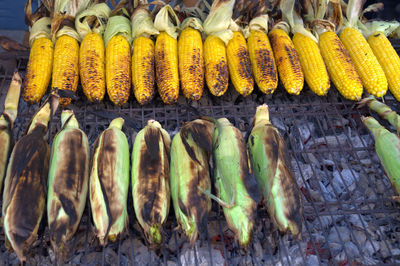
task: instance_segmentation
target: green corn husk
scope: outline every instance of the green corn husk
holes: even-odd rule
[[[26,133],[15,145],[9,161],[5,180],[2,211],[3,227],[6,239],[6,245],[10,250],[13,249],[17,255],[21,263],[26,262],[26,254],[37,237],[38,230],[43,214],[45,206],[46,188],[46,178],[48,174],[49,158],[50,155],[49,146],[46,139],[46,133],[48,129],[48,124],[51,115],[53,101],[58,102],[59,98],[52,95],[48,98],[52,101],[47,100],[33,118]]]
[[[381,117],[385,119],[392,125],[396,128],[398,136],[399,134],[400,136],[400,116],[388,106],[383,103],[378,101],[373,95],[370,96],[360,101],[360,106],[367,104],[370,109],[378,113]]]
[[[137,133],[134,144],[132,154],[132,193],[134,210],[138,221],[144,231],[145,236],[148,242],[153,246],[158,246],[162,243],[163,237],[163,226],[168,216],[170,204],[170,188],[169,183],[170,175],[169,156],[171,139],[169,135],[156,120],[149,120],[146,127]]]
[[[261,189],[270,215],[275,224],[281,232],[291,231],[294,236],[299,236],[302,228],[302,208],[300,192],[298,188],[291,168],[291,164],[285,143],[278,131],[269,121],[269,115],[268,106],[265,104],[258,107],[254,119],[254,126],[249,137],[248,143],[251,161],[254,170],[254,174]]]
[[[90,192],[90,201],[93,221],[96,229],[96,233],[101,245],[106,245],[108,240],[115,242],[119,236],[124,232],[128,225],[127,202],[129,183],[129,145],[126,136],[121,130],[124,122],[123,118],[116,118],[111,122],[109,126],[98,138],[94,144],[89,188]]]
[[[14,74],[7,93],[5,101],[3,114],[0,117],[0,194],[2,190],[3,181],[8,160],[9,155],[13,145],[13,138],[12,131],[14,122],[17,116],[19,97],[20,97],[21,85],[22,81],[20,76],[18,72],[15,72]]]
[[[209,160],[212,150],[212,144],[214,124],[206,120],[198,119],[184,125],[181,129],[179,133],[174,136],[171,148],[171,192],[176,218],[179,226],[190,241],[190,245],[193,246],[197,239],[199,234],[203,234],[207,232],[207,220],[208,214],[211,209],[211,199],[200,191],[211,191],[211,184],[209,168]]]
[[[221,118],[216,121],[216,127],[213,138],[213,150],[214,170],[215,184],[219,199],[212,195],[207,191],[203,191],[222,206],[229,228],[235,233],[235,237],[241,246],[245,247],[249,244],[256,217],[257,203],[260,199],[256,180],[252,175],[247,148],[242,133],[236,128],[225,118]]]
[[[387,130],[387,129],[380,125],[378,121],[371,117],[362,117],[362,121],[366,127],[370,130],[375,139],[375,149],[379,159],[389,179],[395,188],[398,194],[400,195],[400,138],[395,134]]]
[[[89,166],[90,151],[87,136],[79,127],[78,122],[75,117],[73,111],[68,110],[64,110],[61,115],[62,129],[55,137],[52,144],[48,182],[47,215],[50,234],[50,238],[57,260],[61,263],[69,251],[67,246],[68,242],[73,236],[77,229],[85,207],[88,188]]]

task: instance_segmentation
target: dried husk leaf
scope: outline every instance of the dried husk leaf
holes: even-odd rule
[[[233,12],[233,8],[235,1],[233,0],[214,0],[210,12],[203,24],[204,31],[206,35],[213,35],[219,37],[227,46],[229,40],[233,38],[233,31],[229,28],[231,24]]]
[[[380,32],[384,34],[385,36],[389,36],[394,33],[400,28],[400,22],[396,21],[369,21],[364,24],[360,21],[358,23],[358,28],[360,28],[364,36],[367,38],[376,32]]]
[[[348,3],[346,11],[346,16],[347,20],[345,24],[346,27],[351,27],[355,28],[357,27],[357,23],[359,19],[361,13],[364,0],[349,0]]]
[[[29,41],[29,45],[32,46],[34,41],[39,38],[43,37],[51,39],[51,18],[49,17],[44,17],[39,19],[35,22],[34,23],[30,29]]]
[[[272,30],[276,29],[280,29],[284,31],[288,34],[290,33],[290,26],[287,22],[283,21],[281,21],[279,22],[273,26]]]
[[[172,37],[176,39],[177,39],[178,35],[178,31],[180,27],[180,21],[178,17],[175,12],[170,5],[165,5],[157,14],[154,21],[154,26],[159,32],[163,32],[163,31],[167,33]]]
[[[127,17],[121,15],[117,15],[109,18],[104,34],[104,36],[105,46],[106,46],[113,36],[118,35],[124,36],[130,45],[132,42],[132,35],[130,21]]]
[[[202,23],[200,19],[195,17],[189,17],[185,19],[184,19],[181,25],[181,30],[186,29],[184,28],[190,27],[199,31],[199,32],[203,32],[204,31]]]
[[[152,36],[158,35],[159,31],[155,28],[153,21],[153,17],[151,13],[150,13],[148,9],[142,6],[135,9],[134,13],[133,13],[131,18],[132,30],[132,38],[135,39],[141,36],[149,38]]]
[[[94,32],[102,36],[104,32],[108,19],[111,13],[111,10],[106,3],[100,3],[91,6],[87,9],[80,13],[78,15],[75,20],[75,27],[82,40],[89,32]]]

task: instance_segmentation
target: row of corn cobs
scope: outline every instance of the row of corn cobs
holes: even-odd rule
[[[216,96],[222,96],[228,88],[229,78],[237,91],[245,97],[253,91],[254,81],[260,90],[266,94],[273,93],[278,85],[278,74],[288,93],[298,95],[303,90],[304,78],[310,89],[318,95],[326,95],[330,87],[330,78],[345,99],[360,100],[365,87],[368,93],[378,97],[383,97],[389,87],[395,97],[400,100],[400,59],[384,33],[363,27],[361,19],[362,0],[350,0],[346,8],[347,24],[342,28],[342,13],[340,1],[325,1],[321,4],[317,1],[304,1],[302,6],[295,6],[295,0],[283,0],[276,6],[281,12],[276,16],[271,14],[272,20],[280,20],[267,35],[269,19],[265,11],[268,1],[256,1],[257,5],[242,9],[241,14],[248,13],[253,15],[239,17],[240,22],[249,25],[244,29],[232,20],[235,1],[214,1],[209,13],[203,24],[198,17],[188,17],[181,23],[173,9],[167,5],[160,9],[154,19],[143,1],[134,9],[130,22],[128,11],[120,6],[112,12],[105,3],[95,4],[83,0],[79,8],[71,9],[66,8],[75,1],[58,0],[54,2],[65,2],[64,9],[55,10],[51,17],[33,16],[30,42],[32,46],[25,81],[23,98],[30,103],[36,103],[44,96],[52,73],[52,88],[76,92],[80,74],[83,91],[89,100],[95,102],[102,101],[106,91],[113,104],[122,105],[128,101],[132,82],[134,95],[139,103],[143,105],[151,101],[155,94],[155,83],[162,100],[167,104],[176,104],[180,88],[184,96],[193,100],[199,100],[203,94],[204,78],[211,93]],[[71,101],[66,98],[61,101],[64,106]],[[66,23],[71,17],[75,17],[75,23]],[[369,37],[367,42],[359,28]],[[341,30],[340,39],[335,32],[335,26],[337,31]],[[303,10],[304,23],[299,9]],[[48,31],[51,22],[52,36]],[[202,33],[207,36],[202,43]],[[55,42],[53,56],[53,43],[50,36]]]
[[[263,196],[271,218],[280,232],[290,231],[297,236],[302,232],[302,199],[292,172],[285,144],[278,131],[269,121],[268,105],[258,106],[254,119],[254,126],[248,138],[248,148],[241,132],[225,118],[215,119],[206,117],[185,123],[172,139],[156,120],[149,120],[145,128],[139,131],[134,141],[131,159],[131,178],[129,177],[130,165],[128,140],[122,129],[124,122],[122,118],[113,119],[108,128],[100,134],[94,144],[91,156],[87,136],[80,128],[73,111],[63,110],[61,114],[61,129],[54,138],[50,149],[46,136],[51,115],[55,113],[59,103],[59,96],[53,92],[32,119],[23,137],[12,147],[12,126],[16,116],[21,80],[17,75],[7,95],[5,111],[0,118],[0,183],[4,181],[2,219],[7,248],[15,251],[21,262],[26,261],[31,245],[37,238],[38,229],[47,204],[47,218],[50,239],[57,261],[62,264],[71,250],[71,241],[79,225],[88,197],[96,235],[101,245],[106,245],[108,241],[116,241],[128,228],[127,197],[131,179],[134,212],[149,245],[158,249],[162,243],[164,234],[163,227],[168,217],[171,197],[179,227],[193,246],[199,236],[207,233],[207,216],[211,209],[211,198],[222,206],[229,227],[235,234],[236,239],[243,248],[249,244],[254,226],[257,222],[257,206]],[[217,195],[211,194],[212,175]]]

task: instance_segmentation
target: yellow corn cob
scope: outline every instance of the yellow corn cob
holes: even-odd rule
[[[114,35],[110,40],[107,45],[106,50],[106,75],[107,93],[111,101],[115,104],[121,106],[128,101],[130,95],[131,83],[131,69],[130,71],[131,63],[130,46],[126,38],[120,35]]]
[[[36,103],[42,98],[46,91],[49,83],[52,69],[53,57],[53,43],[49,38],[43,37],[35,40],[31,48],[24,82],[24,86],[23,97],[26,102],[31,104]]]
[[[178,42],[179,68],[179,73],[183,95],[187,98],[194,100],[199,100],[202,96],[204,84],[204,68],[203,49],[203,45],[201,35],[199,31],[190,27],[186,27],[180,34]]]
[[[254,81],[252,75],[251,64],[248,50],[245,38],[241,32],[235,31],[232,39],[228,41],[227,49],[227,53],[229,72],[232,83],[237,91],[244,96],[248,96],[253,91],[254,87]]]
[[[173,104],[177,102],[179,94],[179,85],[178,62],[178,49],[177,40],[172,37],[166,32],[161,32],[156,39],[155,50],[156,75],[156,79],[159,93],[164,103],[169,104]]]
[[[274,92],[277,87],[278,83],[278,78],[276,66],[272,48],[269,41],[268,37],[265,32],[258,30],[251,30],[247,42],[252,69],[253,75],[258,87],[263,93],[270,94]]]
[[[136,39],[133,44],[132,67],[132,77],[134,95],[141,106],[150,102],[154,96],[155,72],[154,43],[152,39],[145,37],[141,36]]]
[[[368,37],[368,42],[381,66],[386,76],[389,86],[391,92],[398,101],[400,101],[400,59],[397,53],[393,47],[390,42],[382,32],[376,32]]]
[[[78,41],[74,38],[67,35],[61,35],[57,40],[55,46],[54,52],[52,80],[52,87],[61,90],[68,90],[76,92],[78,84],[79,78],[79,45]],[[70,104],[71,100],[70,98],[60,98],[60,105],[63,106]]]
[[[320,96],[326,95],[330,87],[330,82],[328,74],[322,57],[317,43],[312,39],[300,33],[295,33],[293,37],[293,41],[295,49],[298,54],[300,61],[305,77],[305,79],[308,85],[313,92]]]
[[[80,68],[80,75],[83,91],[89,100],[93,102],[99,102],[103,100],[105,93],[105,70],[104,61],[105,53],[104,42],[102,38],[99,34],[95,33],[88,33],[83,40],[80,46],[79,64]]]
[[[336,34],[331,31],[323,32],[319,37],[319,45],[322,56],[327,67],[328,72],[334,84],[343,97],[350,100],[357,100],[361,99],[363,88],[361,81],[347,51]]]
[[[216,96],[222,96],[226,91],[228,87],[229,79],[229,74],[225,44],[220,38],[213,35],[209,35],[206,39],[204,43],[204,54],[205,66],[206,82],[209,89],[212,94]]]
[[[345,47],[348,51],[355,67],[358,73],[367,92],[377,97],[381,97],[385,95],[387,91],[388,85],[384,72],[378,61],[375,56],[372,50],[363,36],[359,30],[350,27],[346,27],[340,34],[340,39]]]
[[[299,95],[303,88],[304,82],[304,76],[299,59],[298,55],[295,49],[292,41],[288,35],[284,30],[280,29],[275,29],[269,32],[269,37],[272,44],[272,47],[280,78],[287,92],[291,94]]]

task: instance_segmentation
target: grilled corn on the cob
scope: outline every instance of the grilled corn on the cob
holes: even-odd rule
[[[51,242],[57,259],[61,264],[68,252],[68,241],[71,240],[77,229],[85,207],[88,188],[89,164],[90,153],[88,140],[86,134],[81,130],[73,112],[69,110],[64,110],[61,115],[62,129],[54,138],[51,150],[48,181],[47,216]]]
[[[202,96],[204,84],[204,69],[203,44],[201,34],[203,30],[202,24],[200,20],[193,17],[185,19],[182,24],[182,30],[179,37],[178,44],[179,70],[180,81],[183,94],[186,98],[194,100],[199,100]]]
[[[147,240],[152,245],[157,246],[162,243],[163,235],[163,226],[168,216],[170,204],[170,187],[169,183],[170,171],[169,158],[170,144],[171,140],[169,135],[156,120],[149,120],[146,127],[137,134],[133,148],[132,155],[132,193],[134,210],[139,223],[143,229]]]
[[[186,123],[174,137],[171,147],[171,192],[176,218],[179,226],[189,240],[192,247],[197,239],[199,234],[201,235],[205,233],[207,229],[207,217],[211,207],[211,199],[202,193],[201,190],[206,191],[211,191],[211,185],[208,161],[211,155],[214,124],[205,120],[199,119]]]
[[[121,131],[124,121],[121,117],[112,121],[107,129],[99,136],[94,145],[90,178],[89,191],[92,214],[97,236],[101,245],[105,245],[109,239],[112,243],[117,240],[118,236],[124,232],[128,224],[127,201],[129,182],[129,145],[125,134]]]
[[[154,24],[155,28],[161,33],[157,37],[155,47],[156,79],[159,93],[164,103],[169,104],[174,104],[177,102],[179,95],[178,50],[178,44],[177,40],[178,34],[177,32],[180,26],[180,21],[172,8],[168,5],[165,5],[158,13],[155,18]],[[172,22],[170,18],[170,17],[172,17]]]
[[[50,101],[46,101],[39,111],[34,116],[29,126],[26,134],[15,145],[8,164],[4,187],[2,213],[3,225],[6,240],[6,245],[9,249],[13,249],[17,255],[22,264],[26,260],[26,255],[33,242],[36,240],[38,230],[43,214],[45,206],[46,184],[46,177],[48,173],[49,159],[50,152],[46,137],[49,122],[52,109]],[[49,100],[60,100],[52,95]]]
[[[131,87],[131,48],[130,44],[132,43],[130,20],[125,15],[125,9],[121,9],[122,14],[120,15],[111,16],[108,21],[104,34],[104,39],[106,47],[106,81],[107,93],[111,101],[115,104],[121,106],[128,101],[130,95]]]
[[[222,205],[226,220],[230,229],[235,233],[235,237],[238,241],[240,245],[246,247],[249,243],[256,216],[257,203],[260,197],[256,181],[252,174],[248,156],[247,148],[241,132],[236,128],[225,118],[221,118],[216,121],[216,128],[214,132],[213,143],[213,152],[215,184],[218,196],[218,198],[203,190],[205,193]]]
[[[51,38],[49,26],[52,20],[48,17],[43,17],[34,22],[30,30],[29,42],[31,47],[23,87],[23,98],[26,102],[31,104],[36,103],[42,98],[46,91],[50,80],[53,64],[53,44],[50,38]]]
[[[134,40],[132,54],[132,74],[133,92],[139,104],[143,105],[149,103],[153,98],[155,94],[155,45],[152,36],[160,33],[158,31],[154,26],[151,14],[146,7],[140,6],[137,7],[132,15],[132,36]]]
[[[267,105],[262,105],[257,108],[253,123],[254,125],[249,137],[248,143],[251,162],[254,170],[254,174],[262,191],[270,216],[280,231],[285,232],[289,230],[296,236],[301,233],[302,223],[302,209],[300,193],[297,186],[292,170],[285,143],[278,131],[269,121],[269,113]]]
[[[268,32],[268,15],[262,15],[251,20],[249,26],[249,35],[247,38],[247,43],[252,69],[253,76],[259,89],[266,94],[272,94],[276,89],[278,85],[278,76],[274,57],[272,48],[268,37],[266,33]]]
[[[75,22],[76,28],[82,40],[79,53],[79,69],[82,88],[84,93],[90,102],[99,102],[103,100],[105,93],[105,53],[104,42],[102,36],[109,16],[111,12],[110,8],[104,3],[100,3],[91,6],[86,10],[80,13],[76,18]],[[93,28],[90,27],[89,23],[94,24]]]
[[[368,42],[371,48],[382,68],[388,81],[389,89],[396,99],[400,102],[400,60],[399,56],[393,47],[390,42],[382,32],[376,32],[368,37]]]
[[[233,32],[229,28],[232,16],[234,1],[232,0],[227,1],[219,0],[214,0],[210,12],[203,24],[205,34],[207,35],[204,45],[205,76],[205,77],[210,93],[216,96],[222,96],[227,90],[229,83],[229,70],[227,57],[226,46],[231,38],[233,37]]]
[[[20,97],[21,85],[22,81],[20,76],[18,72],[15,72],[14,74],[7,93],[4,106],[4,110],[0,118],[0,194],[2,190],[3,181],[7,165],[8,160],[13,144],[14,144],[12,131],[16,117],[17,117],[19,97]]]
[[[279,76],[287,92],[298,96],[303,88],[304,82],[304,76],[298,55],[296,51],[293,43],[283,25],[286,25],[282,22],[275,25],[268,35],[270,39],[278,70]]]

